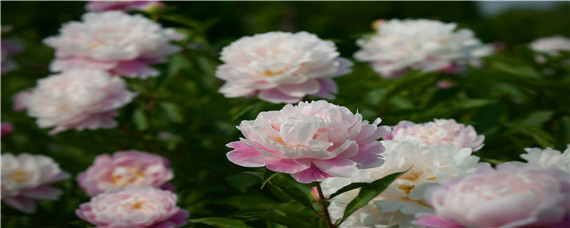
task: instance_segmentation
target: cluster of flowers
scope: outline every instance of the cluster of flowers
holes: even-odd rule
[[[88,195],[92,197],[90,201],[80,205],[76,212],[78,217],[99,227],[180,227],[186,224],[186,220],[189,216],[189,212],[176,206],[177,200],[173,185],[167,182],[173,179],[174,175],[167,160],[160,156],[149,153],[137,151],[119,151],[112,155],[104,154],[95,158],[94,164],[85,171],[77,175],[77,181],[79,185]],[[33,213],[36,209],[35,200],[57,200],[62,193],[59,189],[49,186],[50,184],[70,178],[69,174],[62,171],[52,158],[42,155],[35,155],[23,153],[16,156],[9,153],[2,155],[2,172],[1,176],[2,202],[15,209],[28,213]]]

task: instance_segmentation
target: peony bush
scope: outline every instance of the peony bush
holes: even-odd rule
[[[260,227],[570,227],[569,199],[570,161],[569,153],[570,111],[567,104],[570,74],[567,21],[568,4],[561,2],[553,9],[531,9],[489,14],[474,8],[488,3],[460,2],[417,3],[391,2],[182,2],[142,1],[26,2],[2,2],[1,151],[1,227],[235,227],[239,228]]]

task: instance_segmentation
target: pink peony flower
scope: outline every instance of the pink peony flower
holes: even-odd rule
[[[419,214],[414,224],[433,227],[568,227],[570,223],[570,174],[554,169],[542,170],[529,165],[521,166],[506,163],[498,166],[496,170],[489,167],[481,168],[476,174],[461,179],[457,179],[442,183],[442,186],[431,188],[426,194],[427,202],[436,209],[434,214]]]
[[[159,24],[139,15],[131,15],[118,11],[83,14],[81,22],[70,22],[63,25],[59,35],[46,38],[43,43],[56,49],[56,58],[50,65],[51,71],[64,71],[79,68],[90,68],[106,70],[121,76],[146,78],[152,76],[158,76],[159,72],[148,65],[165,62],[167,57],[181,50],[180,47],[170,44],[171,41],[183,39],[183,35],[179,34],[173,29],[163,29]]]
[[[111,128],[115,127],[118,123],[112,118],[118,115],[117,109],[129,103],[137,94],[127,90],[125,82],[120,77],[113,77],[104,71],[92,69],[77,69],[50,76],[38,80],[38,86],[31,91],[25,105],[29,115],[33,117],[37,118],[37,123],[41,128],[51,127],[55,127],[50,133],[55,134],[68,129],[74,129],[81,130],[86,129]]]
[[[476,61],[482,57],[490,54],[494,51],[492,47],[481,43],[469,29],[460,29],[456,31],[456,23],[445,23],[438,21],[422,19],[414,20],[410,19],[402,20],[395,19],[388,21],[378,21],[372,25],[377,30],[374,34],[366,36],[358,40],[356,44],[362,48],[353,55],[357,60],[369,62],[374,70],[386,78],[399,78],[412,69],[417,69],[426,72],[445,70],[449,73],[454,73],[461,68],[456,66],[469,62]]]
[[[350,73],[352,64],[349,60],[340,57],[333,42],[320,40],[316,35],[305,32],[292,33],[280,32],[271,32],[244,37],[223,48],[220,59],[225,63],[217,67],[216,76],[226,81],[219,91],[228,97],[253,96],[257,94],[260,99],[274,103],[294,103],[299,101],[307,95],[329,99],[333,99],[338,90],[337,86],[331,78]]]
[[[89,202],[81,204],[79,208],[75,212],[78,217],[101,228],[172,228],[184,226],[189,215],[189,212],[176,206],[177,200],[177,196],[171,192],[150,187],[138,187],[106,192],[93,197]]]
[[[112,155],[103,154],[96,157],[93,165],[89,167],[86,171],[81,173],[77,176],[77,180],[81,188],[85,190],[88,195],[93,196],[109,190],[120,189],[127,187],[138,186],[143,186],[160,187],[164,185],[174,177],[174,175],[170,167],[168,160],[163,157],[154,154],[132,150],[133,151],[119,151]]]
[[[22,111],[26,109],[26,103],[31,94],[32,93],[28,90],[24,90],[15,94],[12,98],[12,110],[15,111]]]
[[[14,131],[14,126],[9,122],[2,122],[0,126],[0,137],[4,137],[10,134]]]
[[[483,147],[483,142],[485,138],[483,135],[478,135],[473,126],[461,124],[452,119],[434,119],[434,121],[420,124],[416,124],[409,121],[401,121],[395,126],[390,134],[384,137],[384,140],[392,140],[405,141],[428,145],[443,145],[449,143],[453,144],[461,148],[470,148],[474,151],[476,151]]]
[[[309,183],[315,181],[320,181],[327,177],[339,176],[344,177],[349,177],[357,173],[358,169],[372,168],[384,164],[381,154],[384,150],[382,144],[377,140],[389,132],[389,126],[377,126],[381,121],[379,117],[371,124],[367,121],[362,121],[361,114],[353,114],[347,108],[331,104],[325,101],[314,101],[312,102],[301,102],[296,106],[289,104],[279,111],[261,112],[254,121],[242,121],[238,128],[245,136],[238,141],[230,143],[226,146],[235,149],[227,153],[227,158],[235,164],[247,167],[260,167],[265,166],[272,171],[291,174],[298,181],[302,183]]]
[[[549,147],[545,149],[537,148],[525,148],[526,154],[521,154],[520,156],[530,164],[542,169],[546,169],[553,168],[558,169],[567,173],[570,173],[570,144],[568,144],[566,149],[562,152],[553,149]]]
[[[34,213],[36,209],[35,200],[57,200],[62,193],[59,189],[49,186],[52,183],[67,179],[71,176],[60,169],[58,164],[54,162],[52,158],[42,155],[35,155],[24,153],[18,155],[14,155],[9,153],[1,154],[2,169],[1,176],[1,198],[3,203],[15,209],[28,213]]]
[[[155,6],[162,7],[165,5],[159,1],[102,1],[92,0],[86,5],[85,10],[94,12],[107,11],[115,10],[119,11],[140,10],[145,10],[149,8]]]

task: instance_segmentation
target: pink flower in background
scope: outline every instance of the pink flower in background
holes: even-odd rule
[[[333,99],[338,90],[337,85],[331,78],[347,74],[351,72],[350,68],[353,64],[348,60],[339,56],[334,43],[330,41],[323,41],[313,34],[305,32],[292,33],[280,32],[271,32],[244,37],[223,48],[220,59],[224,62],[216,69],[216,77],[226,81],[219,91],[227,97],[253,96],[257,94],[260,99],[274,103],[294,103],[300,101],[304,96],[310,95],[327,99]]]
[[[444,70],[450,73],[457,73],[460,65],[477,60],[484,56],[491,54],[494,50],[491,46],[482,44],[469,29],[460,29],[456,31],[456,23],[445,23],[438,21],[422,19],[414,20],[410,19],[402,20],[394,19],[389,21],[382,21],[373,24],[377,30],[374,34],[366,36],[358,40],[356,44],[362,48],[354,54],[355,58],[361,61],[370,62],[373,69],[383,77],[388,78],[397,78],[402,76],[410,70],[415,69],[427,72]]]
[[[553,168],[561,170],[567,173],[570,173],[570,144],[568,144],[566,149],[562,152],[553,149],[549,147],[545,149],[537,148],[525,148],[526,154],[519,155],[528,162],[527,163],[535,166],[539,168],[546,169]]]
[[[25,106],[30,116],[37,118],[37,123],[41,128],[55,127],[50,133],[55,134],[68,129],[72,129],[81,130],[85,129],[112,128],[117,126],[117,122],[113,118],[118,115],[117,109],[131,102],[136,95],[136,93],[128,91],[125,83],[121,78],[112,76],[104,71],[92,69],[76,69],[39,79],[37,87],[31,90],[30,94],[25,103]]]
[[[414,224],[432,227],[561,227],[570,227],[570,178],[569,174],[555,169],[541,170],[533,166],[519,166],[509,163],[498,165],[496,170],[489,167],[482,168],[474,175],[442,183],[443,185],[428,190],[426,197],[428,203],[435,208],[435,214],[419,214]]]
[[[1,130],[0,137],[4,137],[10,134],[14,131],[14,126],[9,122],[2,122],[0,126],[1,126],[0,129]]]
[[[15,94],[12,98],[12,110],[15,111],[22,111],[26,109],[26,103],[31,94],[30,90],[24,90]]]
[[[85,172],[78,174],[77,179],[80,187],[85,190],[88,195],[93,196],[109,190],[121,189],[127,187],[148,186],[158,188],[163,186],[175,176],[170,167],[169,161],[163,157],[154,154],[132,150],[133,151],[120,151],[113,154],[114,155],[103,154],[96,157],[93,165],[88,168]],[[168,188],[171,186],[165,186]]]
[[[476,151],[483,147],[483,142],[485,138],[483,135],[478,135],[473,126],[461,124],[452,119],[433,119],[435,121],[418,124],[408,121],[401,121],[395,126],[390,134],[384,137],[384,140],[392,140],[405,141],[429,145],[443,145],[448,143],[453,144],[461,148],[470,148],[474,151]]]
[[[105,228],[170,228],[181,227],[185,225],[189,216],[189,212],[176,206],[178,198],[172,192],[149,187],[139,187],[137,188],[129,188],[107,192],[98,195],[91,198],[89,202],[81,204],[79,208],[75,212],[78,217],[98,227]]]
[[[12,71],[18,68],[18,64],[13,58],[14,55],[19,53],[23,51],[23,47],[20,43],[13,39],[2,39],[1,42],[1,75],[3,75]],[[7,26],[2,26],[2,32],[9,31],[11,28]]]
[[[131,15],[118,11],[104,12],[83,14],[81,22],[69,22],[63,25],[59,35],[46,38],[43,43],[56,49],[56,58],[50,65],[51,71],[65,71],[78,68],[92,68],[106,70],[114,74],[123,76],[144,78],[158,76],[160,71],[152,69],[148,65],[165,62],[169,56],[180,51],[180,47],[170,44],[171,41],[185,38],[173,29],[165,29],[159,24],[140,15]]]
[[[97,12],[102,11],[108,11],[115,10],[119,11],[140,10],[145,10],[149,8],[155,6],[162,7],[165,5],[159,1],[103,1],[91,0],[85,7],[87,11]]]
[[[9,153],[1,154],[2,169],[1,176],[1,198],[3,203],[15,209],[28,213],[34,213],[36,210],[35,200],[57,200],[62,193],[59,189],[49,186],[50,184],[64,180],[70,177],[69,173],[64,172],[60,169],[58,164],[54,162],[52,158],[42,155],[35,155],[24,153],[18,155],[14,155]]]
[[[227,154],[227,158],[232,162],[238,165],[248,167],[261,167],[265,166],[272,171],[291,174],[298,181],[302,183],[308,183],[322,180],[327,177],[339,176],[344,177],[349,177],[357,173],[358,169],[374,168],[383,164],[381,153],[385,150],[378,140],[389,132],[389,126],[378,126],[381,121],[378,117],[371,125],[368,121],[363,121],[361,114],[354,114],[347,108],[331,104],[325,101],[314,101],[312,102],[301,102],[294,106],[289,104],[279,111],[261,112],[254,121],[242,121],[238,128],[245,136],[238,141],[230,143],[226,146],[235,149]]]

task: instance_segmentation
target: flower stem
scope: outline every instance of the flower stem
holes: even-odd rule
[[[331,220],[327,206],[326,198],[324,198],[324,195],[321,188],[320,183],[315,181],[315,185],[317,189],[320,201],[324,214],[324,218],[326,221],[327,227],[330,228],[334,228],[337,226],[333,225],[333,224]]]

